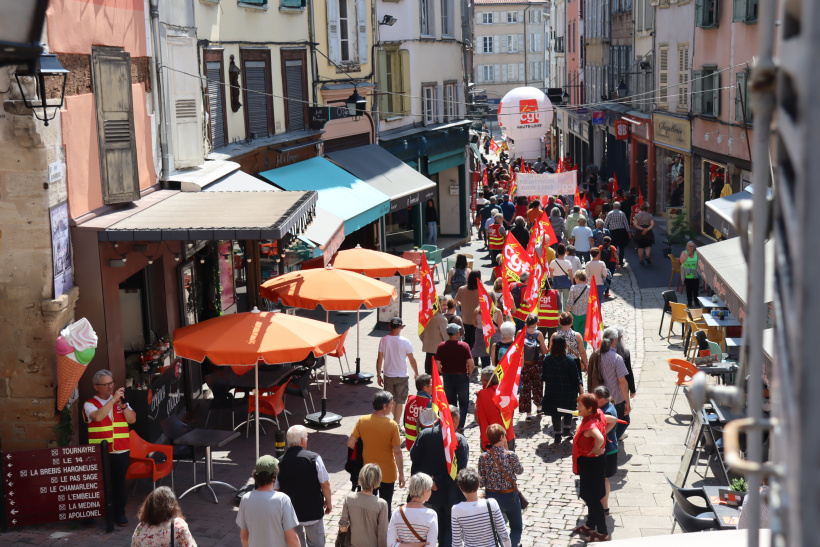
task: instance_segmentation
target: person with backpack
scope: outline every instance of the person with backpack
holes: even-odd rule
[[[519,399],[519,411],[526,414],[526,422],[532,422],[531,406],[534,401],[536,413],[541,413],[540,403],[543,396],[542,389],[540,356],[548,352],[544,336],[538,329],[538,314],[530,313],[525,320],[526,330],[524,344],[524,361],[521,372]]]
[[[468,267],[467,257],[462,254],[457,254],[454,267],[449,270],[446,286],[449,290],[450,295],[455,298],[458,289],[467,284],[468,277],[471,271]]]
[[[509,321],[506,321],[501,325],[500,330],[502,338],[501,341],[494,344],[491,349],[492,366],[496,367],[513,343],[516,331],[515,324]]]
[[[569,290],[572,285],[573,273],[570,261],[566,259],[566,249],[564,243],[558,243],[556,250],[556,258],[548,265],[553,287],[558,290],[562,302],[564,306],[569,305],[567,301]]]
[[[568,296],[567,310],[571,313],[573,317],[572,330],[580,333],[584,332],[586,324],[587,308],[590,293],[586,274],[583,270],[575,271],[575,284],[570,288]]]
[[[404,417],[405,437],[405,447],[409,452],[423,427],[419,419],[420,413],[425,409],[431,408],[432,404],[432,378],[430,374],[426,373],[418,376],[415,381],[417,391],[417,395],[410,395],[406,404]]]
[[[603,261],[606,266],[609,273],[608,277],[611,278],[616,270],[619,269],[619,259],[617,250],[612,244],[612,238],[607,236],[603,238],[603,243],[599,248],[599,252],[600,260]],[[611,283],[607,283],[606,288],[605,297],[610,297],[609,288]]]

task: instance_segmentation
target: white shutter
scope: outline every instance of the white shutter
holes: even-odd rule
[[[496,82],[500,80],[499,77],[501,71],[500,66],[499,64],[496,64],[492,66],[494,67],[493,71],[493,82]]]
[[[519,80],[525,80],[525,66],[523,62],[518,64],[518,68],[517,75]]]
[[[524,34],[518,34],[518,51],[522,51],[521,52],[525,51]]]
[[[369,49],[367,31],[367,18],[369,14],[367,8],[367,4],[366,0],[356,0],[357,41],[358,47],[358,59],[359,63],[367,63]]]
[[[483,83],[483,72],[484,68],[483,65],[478,65],[476,71],[476,83]]]
[[[492,53],[498,53],[500,50],[500,40],[498,35],[493,35],[493,40]]]
[[[509,51],[508,46],[509,38],[506,34],[501,41],[501,47],[500,52],[502,53],[506,53]]]
[[[493,12],[493,23],[499,23],[499,12]]]
[[[434,118],[437,123],[441,123],[444,121],[445,109],[444,99],[446,98],[444,93],[444,89],[442,84],[437,84],[435,93],[434,102],[433,108],[435,113],[435,118]]]
[[[170,90],[171,118],[174,160],[174,167],[178,169],[201,165],[204,161],[204,154],[202,124],[202,96],[199,79],[186,74],[199,74],[197,58],[196,40],[192,37],[168,36],[166,41],[169,55],[169,65],[173,70],[167,71]]]
[[[339,12],[338,0],[326,0],[327,10],[328,36],[328,57],[335,63],[341,62],[340,53]]]
[[[537,52],[541,51],[541,35],[536,33],[535,38],[535,51]]]
[[[523,10],[519,10],[517,13],[517,22],[522,23],[523,23],[524,19],[524,12]]]
[[[510,65],[505,64],[501,66],[504,68],[501,71],[501,83],[506,83],[508,79],[508,66]]]

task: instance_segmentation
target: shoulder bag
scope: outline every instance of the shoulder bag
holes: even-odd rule
[[[528,507],[529,503],[520,491],[517,486],[516,480],[509,476],[500,464],[497,459],[491,447],[487,452],[488,452],[493,459],[496,466],[505,478],[507,480],[513,484],[515,490],[519,497],[522,511]]]
[[[171,518],[170,530],[171,534],[170,539],[170,547],[174,547],[175,545],[175,518]]]
[[[489,499],[486,499],[487,507],[490,519],[493,536],[493,542],[494,546],[499,547],[503,547],[503,543],[501,541],[496,528],[495,524],[494,517]]]
[[[400,506],[400,512],[401,516],[405,524],[418,541],[424,543],[427,541],[419,535],[408,520],[404,511],[404,506]]]
[[[572,281],[568,274],[556,259],[556,264],[559,269],[565,274],[561,276],[554,276],[553,280],[553,284],[554,288],[559,289],[569,289],[572,285]]]
[[[571,306],[569,307],[574,307],[578,300],[585,294],[588,289],[588,285],[584,287],[584,288],[574,300]]]

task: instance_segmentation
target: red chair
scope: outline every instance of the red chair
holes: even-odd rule
[[[148,478],[152,480],[154,490],[158,480],[171,474],[172,490],[174,489],[173,464],[173,447],[169,445],[155,444],[146,442],[132,429],[130,435],[130,460],[125,479],[139,479]],[[165,461],[161,463],[147,456],[155,452],[165,454]]]
[[[415,250],[417,251],[406,251],[402,253],[402,258],[409,260],[413,262],[420,267],[422,258],[422,251]],[[421,277],[419,268],[417,268],[415,273],[412,276],[412,284],[413,298],[415,298],[416,290],[416,284],[421,284]]]
[[[270,395],[263,395],[259,397],[259,413],[275,417],[272,419],[260,416],[258,420],[264,420],[276,424],[277,428],[281,429],[278,419],[279,414],[284,414],[287,426],[290,427],[285,413],[285,406],[283,399],[288,383],[286,382],[281,385],[276,387],[275,391]],[[246,439],[248,436],[250,423],[256,412],[256,395],[249,393],[248,400],[248,415],[246,423]],[[260,424],[263,434],[266,434],[264,430]]]
[[[333,352],[326,354],[326,357],[334,357],[339,359],[340,368],[342,372],[343,376],[346,372],[342,364],[341,358],[344,357],[346,362],[348,371],[350,370],[349,363],[346,354],[345,344],[346,338],[350,330],[349,329],[343,333],[339,340],[339,343],[336,350]]]
[[[678,375],[675,381],[675,389],[672,400],[670,404],[670,415],[672,414],[676,397],[681,386],[687,387],[691,385],[693,377],[699,372],[696,366],[689,362],[682,359],[675,358],[671,358],[667,360],[670,370],[679,374]]]

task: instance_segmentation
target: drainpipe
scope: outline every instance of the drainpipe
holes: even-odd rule
[[[152,36],[152,43],[154,51],[151,60],[151,77],[155,111],[159,118],[159,130],[161,169],[160,176],[160,181],[165,181],[170,173],[170,160],[168,152],[168,133],[162,89],[163,82],[159,75],[159,70],[163,66],[160,40],[159,25],[159,17],[158,0],[150,0],[150,9]]]
[[[374,40],[372,51],[372,71],[374,83],[372,106],[372,115],[374,123],[374,134],[373,143],[379,144],[380,126],[380,114],[379,110],[380,106],[379,81],[378,73],[379,43],[379,24],[377,16],[376,0],[371,0],[371,16]]]
[[[525,36],[524,45],[524,80],[525,86],[528,86],[528,77],[527,73],[528,67],[528,57],[527,52],[529,40],[527,30],[527,20],[528,12],[533,6],[529,2],[523,11],[524,25],[524,38]]]
[[[313,0],[308,0],[307,3],[309,26],[309,40],[311,44],[311,63],[312,85],[312,101],[316,106],[318,103],[318,70],[316,53],[315,30],[315,19],[314,4]]]

